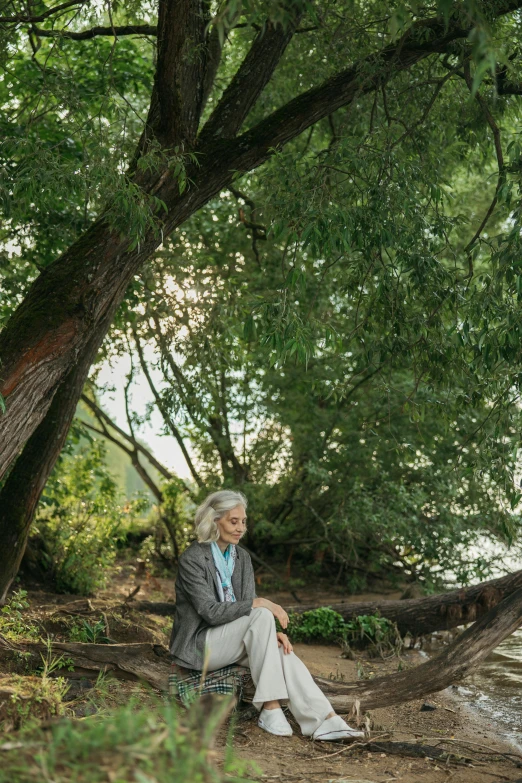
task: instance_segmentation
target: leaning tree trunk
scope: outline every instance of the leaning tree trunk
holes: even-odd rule
[[[44,418],[37,429],[28,441],[9,474],[0,492],[0,549],[3,553],[0,574],[0,604],[4,603],[10,586],[18,571],[26,546],[30,528],[41,493],[63,447],[90,367],[98,350],[99,338],[97,333],[92,338],[83,354],[61,384]]]
[[[360,705],[361,710],[366,710],[384,707],[412,700],[444,689],[450,685],[461,680],[481,662],[507,637],[513,633],[522,623],[522,587],[519,587],[461,635],[438,656],[415,668],[365,682],[341,684],[320,678],[316,681],[328,695],[334,709],[346,711]]]
[[[199,163],[187,167],[188,189],[180,195],[180,184],[167,165],[156,173],[139,172],[132,182],[168,208],[159,231],[150,230],[134,250],[129,238],[110,228],[103,216],[35,281],[0,336],[0,393],[7,402],[8,414],[0,417],[0,479],[44,417],[58,387],[105,316],[114,314],[132,277],[170,233],[235,179],[238,172],[252,171],[305,130],[361,96],[381,87],[383,80],[409,69],[424,58],[451,50],[454,40],[466,39],[473,26],[452,18],[448,23],[435,16],[418,23],[397,42],[379,50],[289,101],[242,134],[242,127],[272,75],[293,34],[298,19],[285,26],[265,24],[202,130],[197,137],[205,78],[200,66],[206,56],[207,25],[197,0],[177,0],[171,3],[160,2],[157,69],[145,137],[155,137],[167,152],[179,145],[187,152],[197,151]],[[495,17],[516,11],[522,4],[522,0],[502,0],[495,6]],[[201,58],[186,57],[186,40],[201,48]],[[144,150],[145,144],[138,145],[137,157]]]

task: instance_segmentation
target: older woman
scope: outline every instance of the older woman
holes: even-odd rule
[[[285,630],[289,617],[282,607],[265,598],[256,597],[253,568],[248,553],[237,545],[245,532],[247,500],[242,493],[224,490],[211,494],[197,510],[195,521],[198,541],[191,544],[180,558],[176,587],[176,609],[171,642],[171,654],[179,665],[193,669],[203,669],[204,661],[209,671],[235,663],[249,667],[256,687],[253,703],[260,712],[258,726],[274,735],[289,736],[293,732],[280,706],[280,700],[288,700],[288,706],[305,735],[320,740],[333,740],[361,737],[363,733],[352,729],[337,715],[301,660],[296,656],[286,633],[276,632],[275,618]]]

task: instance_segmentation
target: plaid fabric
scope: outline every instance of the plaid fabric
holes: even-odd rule
[[[202,683],[202,671],[185,669],[173,663],[168,680],[168,688],[169,696],[182,702],[184,706],[188,706],[199,694],[215,693],[220,694],[235,694],[237,698],[237,703],[244,701],[251,701],[254,693],[254,686],[249,669],[238,665],[230,665],[208,673]]]

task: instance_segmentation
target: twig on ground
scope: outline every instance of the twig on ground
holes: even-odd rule
[[[124,604],[126,604],[130,601],[137,595],[141,588],[141,584],[138,584],[127,596],[124,600]]]

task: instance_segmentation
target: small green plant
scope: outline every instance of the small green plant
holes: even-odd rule
[[[79,623],[75,623],[70,627],[69,638],[73,641],[95,644],[110,644],[111,640],[107,637],[106,632],[105,623],[102,618],[96,622],[91,624],[87,620],[83,620]]]
[[[346,633],[344,638],[345,656],[349,658],[352,649],[364,649],[371,655],[385,656],[399,654],[403,647],[403,642],[396,624],[378,615],[362,615],[354,618],[346,624]]]
[[[287,632],[293,641],[300,642],[322,641],[328,643],[339,643],[343,648],[345,657],[351,657],[354,649],[364,650],[371,655],[379,655],[383,657],[387,654],[398,654],[401,650],[403,645],[401,637],[396,625],[389,620],[378,615],[363,615],[355,617],[347,623],[342,616],[329,607],[322,607],[317,609],[307,611],[302,614],[290,614]]]
[[[27,600],[27,591],[20,589],[14,592],[7,604],[0,609],[0,632],[6,637],[11,639],[24,638],[34,639],[38,637],[38,628],[34,623],[24,617],[23,612],[29,608],[29,603]]]
[[[42,679],[47,679],[58,670],[65,669],[69,671],[74,671],[74,662],[72,658],[64,655],[54,656],[52,648],[52,641],[48,638],[46,642],[46,655],[40,654],[42,665],[36,670]]]

